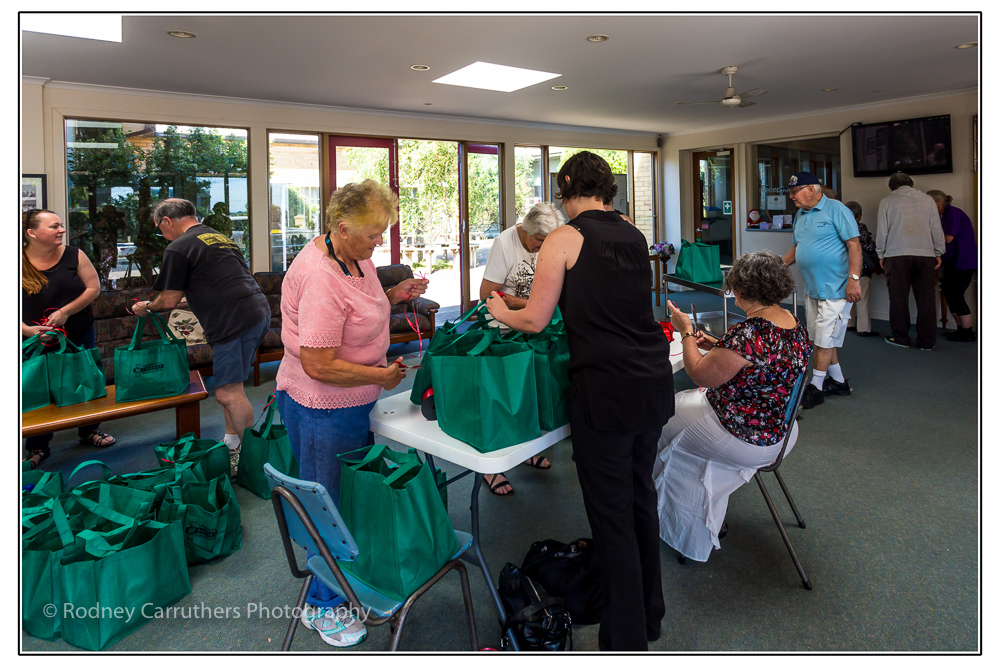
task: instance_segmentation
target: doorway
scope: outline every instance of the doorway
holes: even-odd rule
[[[719,246],[721,265],[730,266],[733,260],[735,230],[733,222],[733,149],[728,148],[693,153],[694,185],[694,241]]]

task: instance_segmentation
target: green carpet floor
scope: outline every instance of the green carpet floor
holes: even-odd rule
[[[932,352],[890,347],[880,338],[860,338],[850,332],[840,357],[854,394],[848,397],[828,397],[826,403],[802,414],[799,443],[781,469],[808,528],[799,530],[775,482],[768,486],[814,589],[805,591],[754,482],[732,494],[728,514],[729,534],[706,563],[679,564],[672,549],[661,545],[663,583],[667,612],[661,637],[650,649],[669,652],[825,651],[842,652],[974,652],[979,650],[979,556],[978,345],[940,341]],[[113,647],[112,651],[277,651],[301,583],[289,574],[270,503],[235,487],[242,508],[243,548],[226,559],[190,568],[193,592],[176,606],[177,618],[152,620]],[[565,541],[590,535],[569,446],[556,446],[546,453],[554,465],[546,471],[520,466],[508,474],[516,493],[503,499],[484,491],[480,502],[484,551],[495,578],[506,561],[519,564],[532,541],[549,538]],[[77,444],[75,430],[57,434],[45,469],[71,471],[81,461],[99,457],[117,473],[155,468],[154,445],[174,438],[173,414],[158,413],[105,424],[120,444],[100,452]],[[451,573],[413,607],[401,642],[403,651],[469,651],[458,577]],[[480,573],[469,568],[481,646],[499,646],[498,622]],[[331,649],[313,632],[300,627],[293,648],[298,651],[386,651],[389,644],[389,628],[370,629],[367,641],[350,649]],[[451,519],[458,529],[468,530],[471,475],[449,487]],[[210,397],[202,406],[202,437],[222,437],[223,425],[219,405]],[[256,409],[260,409],[273,389],[278,363],[262,365],[262,386],[246,388]],[[574,626],[574,649],[597,651],[597,626]],[[22,633],[23,651],[74,651],[68,643],[43,641]],[[672,294],[682,306],[694,301],[701,312],[719,309],[718,300],[705,294]],[[394,348],[389,352],[419,357],[416,343]],[[230,618],[206,617],[208,608],[231,608]],[[678,390],[694,386],[682,371],[674,377]],[[888,334],[886,322],[876,321],[872,326]],[[451,476],[461,471],[440,461]],[[409,380],[396,390],[408,391]]]

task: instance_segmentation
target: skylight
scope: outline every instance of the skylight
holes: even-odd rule
[[[25,31],[122,43],[122,14],[42,13],[23,13],[21,17],[21,29]]]
[[[561,74],[540,71],[481,62],[477,62],[435,80],[434,83],[438,83],[505,92],[511,92],[561,76]]]

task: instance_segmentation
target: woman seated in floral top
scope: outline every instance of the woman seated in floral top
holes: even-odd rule
[[[723,524],[730,494],[751,479],[757,469],[774,462],[786,432],[784,415],[795,381],[805,372],[812,349],[805,327],[779,304],[796,288],[791,273],[780,257],[768,250],[739,256],[726,276],[725,287],[733,293],[736,304],[746,312],[747,320],[736,324],[719,340],[695,331],[689,318],[668,301],[672,323],[682,337],[685,372],[700,388],[680,392],[675,398],[675,415],[663,428],[654,470],[661,538],[688,559],[706,561],[713,547],[719,548],[718,534]],[[786,454],[795,444],[798,429],[794,423]]]

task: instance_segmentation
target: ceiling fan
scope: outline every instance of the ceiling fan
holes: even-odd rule
[[[739,107],[748,107],[757,103],[743,99],[745,98],[764,94],[768,91],[760,88],[755,88],[739,94],[735,94],[735,90],[732,85],[732,77],[738,70],[738,66],[729,66],[721,68],[721,73],[729,78],[729,84],[726,90],[723,99],[703,102],[675,102],[674,105],[720,104],[725,107],[731,109]]]

